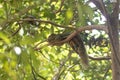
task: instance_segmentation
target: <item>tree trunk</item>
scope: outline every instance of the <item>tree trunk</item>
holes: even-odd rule
[[[107,18],[108,32],[109,36],[111,45],[111,50],[112,54],[111,52],[112,64],[112,80],[120,80],[120,58],[119,43],[119,38],[118,27],[119,25],[118,20],[118,16],[110,15],[109,14]]]
[[[117,21],[119,21],[118,17],[119,19],[120,4],[120,0],[114,0],[110,2],[114,5],[113,6],[112,8],[113,8],[111,12],[108,11],[106,5],[105,7],[106,4],[102,1],[104,0],[89,0],[92,1],[101,12],[105,17],[107,19],[108,33],[110,40],[111,46],[111,50],[112,54],[111,52],[112,64],[112,80],[120,80],[120,57],[119,42],[119,33],[118,32],[119,22]]]

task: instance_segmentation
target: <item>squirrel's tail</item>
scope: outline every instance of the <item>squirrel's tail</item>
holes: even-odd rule
[[[69,42],[69,44],[76,53],[80,56],[82,64],[84,69],[88,68],[89,65],[88,56],[86,52],[86,50],[82,40],[80,36],[81,35],[76,35],[76,36],[72,38]]]

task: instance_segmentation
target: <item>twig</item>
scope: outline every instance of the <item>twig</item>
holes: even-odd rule
[[[1,29],[4,30],[7,26],[8,28],[7,24],[8,25],[12,22],[18,21],[19,20],[18,16],[20,16],[24,14],[33,8],[37,6],[35,5],[31,5],[33,6],[29,6],[29,7],[22,10],[14,15],[10,16],[9,20],[4,20],[6,21],[0,22],[3,24],[0,24],[0,27],[4,27]]]
[[[32,63],[31,54],[29,57],[29,60],[30,58],[29,62],[31,69],[31,70],[34,80],[37,80],[36,76],[34,72],[34,66],[33,68]]]
[[[60,6],[60,7],[56,12],[55,10],[55,14],[60,12],[64,3],[65,0],[62,0]]]
[[[39,77],[44,80],[45,80],[47,79],[37,73],[32,65],[34,73]]]
[[[33,66],[31,66],[32,72],[34,79],[35,80],[37,80],[36,76],[33,69]]]
[[[94,57],[88,56],[90,59],[95,60],[110,60],[112,58],[110,57]]]
[[[111,66],[107,66],[109,67],[107,68],[103,78],[103,80],[107,80],[104,78],[108,75],[107,74],[111,68]]]
[[[41,78],[41,79],[46,80],[43,76],[39,75],[35,70],[32,64],[31,54],[30,57],[30,61],[29,61],[32,72],[34,79],[35,80],[37,80],[36,75]]]
[[[45,41],[39,42],[33,47],[35,50],[39,50],[45,46],[48,46],[48,44],[45,44],[39,47],[38,46],[43,43],[47,41],[48,40],[43,40]]]
[[[18,28],[10,37],[12,37],[16,35],[19,31],[21,29],[21,25],[22,24],[18,23],[19,27]]]
[[[46,57],[40,49],[39,51],[43,57],[52,62],[56,64],[60,64]]]
[[[68,55],[67,59],[66,59],[62,61],[61,62],[57,73],[53,76],[52,80],[59,80],[59,79],[61,75],[65,70],[61,71],[62,69],[65,65],[65,64],[69,58],[70,58],[72,53],[70,52]]]

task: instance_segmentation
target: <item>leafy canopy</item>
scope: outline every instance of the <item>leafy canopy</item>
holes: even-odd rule
[[[67,32],[65,33],[73,32],[75,28],[81,27],[82,26],[96,24],[100,24],[103,16],[101,14],[96,8],[95,6],[91,7],[93,4],[88,2],[87,0],[0,0],[0,79],[3,80],[43,80],[50,80],[54,78],[62,80],[100,80],[103,78],[110,80],[111,76],[110,63],[108,60],[89,60],[90,65],[88,69],[84,70],[80,61],[81,61],[78,55],[73,51],[69,45],[65,44],[61,46],[48,46],[46,41],[48,36],[53,33],[59,34],[60,33]],[[107,37],[103,31],[99,31],[98,30],[96,34],[93,33],[97,31],[85,31],[81,33],[80,34],[85,44],[88,55],[95,57],[109,56],[109,47],[108,43],[106,39]]]

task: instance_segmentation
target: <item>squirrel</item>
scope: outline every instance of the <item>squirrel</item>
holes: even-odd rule
[[[83,42],[80,36],[81,35],[76,34],[78,35],[76,35],[68,42],[69,44],[72,48],[79,56],[81,59],[82,65],[83,63],[83,68],[85,68],[86,69],[89,65],[88,56]]]
[[[60,46],[64,44],[63,42],[62,44],[60,43],[59,42],[67,38],[68,34],[52,34],[50,35],[49,36],[47,40],[50,45],[54,46],[57,45],[55,46]],[[56,43],[58,44],[53,44]]]
[[[72,39],[67,42],[77,54],[78,54],[81,59],[81,61],[84,67],[82,67],[86,69],[89,65],[88,59],[88,55],[87,55],[85,47],[80,35],[78,34],[76,35],[72,38]],[[69,34],[51,34],[48,38],[48,43],[53,46],[57,45],[55,46],[60,46],[63,44],[59,43],[59,42],[65,39],[66,39]],[[59,44],[54,44],[56,42]]]

